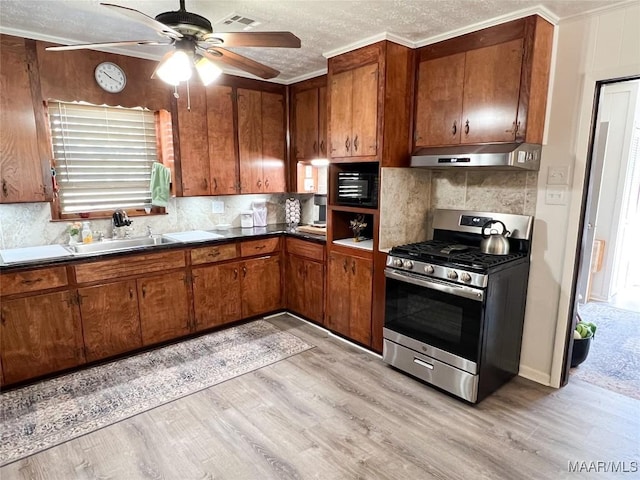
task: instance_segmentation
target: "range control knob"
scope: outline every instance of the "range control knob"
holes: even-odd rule
[[[470,282],[471,280],[471,276],[469,273],[463,272],[460,277],[463,282]]]
[[[408,269],[412,269],[414,264],[413,265],[413,261],[409,260],[404,260],[402,263],[404,268]]]
[[[403,263],[401,259],[396,258],[396,259],[393,260],[393,265],[397,267],[402,267]]]
[[[454,280],[458,278],[458,275],[456,271],[452,270],[450,270],[449,272],[448,270],[447,277],[450,279]]]
[[[434,272],[434,267],[431,265],[426,265],[424,268],[425,273],[429,274],[433,274]]]

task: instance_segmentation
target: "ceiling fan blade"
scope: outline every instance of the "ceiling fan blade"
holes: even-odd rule
[[[202,41],[211,43],[226,47],[271,47],[294,48],[301,48],[301,43],[300,39],[290,32],[239,32],[217,33],[218,32],[204,35]]]
[[[213,61],[218,61],[247,72],[264,79],[268,79],[273,78],[279,75],[279,71],[246,57],[222,48],[212,48],[207,49],[199,48],[198,50],[207,58]]]
[[[137,10],[130,8],[108,3],[99,3],[102,5],[111,8],[119,13],[147,26],[157,31],[157,32],[175,39],[184,37],[181,33],[174,29]]]
[[[143,40],[138,41],[123,41],[117,42],[97,43],[83,44],[63,46],[58,46],[46,47],[46,51],[64,51],[86,49],[97,49],[107,47],[135,45],[171,45],[171,43]]]

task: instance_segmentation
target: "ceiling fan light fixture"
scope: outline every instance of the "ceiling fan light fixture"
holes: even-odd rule
[[[219,67],[204,57],[196,54],[195,60],[195,64],[196,70],[204,86],[211,84],[213,82],[221,75],[222,71]]]
[[[169,84],[175,86],[179,85],[180,82],[189,80],[192,75],[191,59],[187,53],[181,49],[177,49],[161,60],[155,73],[160,79]]]

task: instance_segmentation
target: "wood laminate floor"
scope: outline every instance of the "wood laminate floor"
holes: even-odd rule
[[[575,380],[559,391],[517,378],[475,407],[468,405],[389,368],[379,358],[338,340],[290,316],[283,315],[269,320],[317,346],[313,349],[152,410],[1,468],[0,479],[431,479],[485,479],[638,478],[638,473],[598,474],[569,472],[569,462],[616,462],[617,468],[631,470],[640,460],[640,401]]]

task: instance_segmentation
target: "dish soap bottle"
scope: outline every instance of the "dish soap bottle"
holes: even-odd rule
[[[83,227],[81,232],[82,240],[83,243],[91,243],[93,239],[92,234],[92,232],[90,226],[90,222],[86,221],[84,222],[83,223]]]

